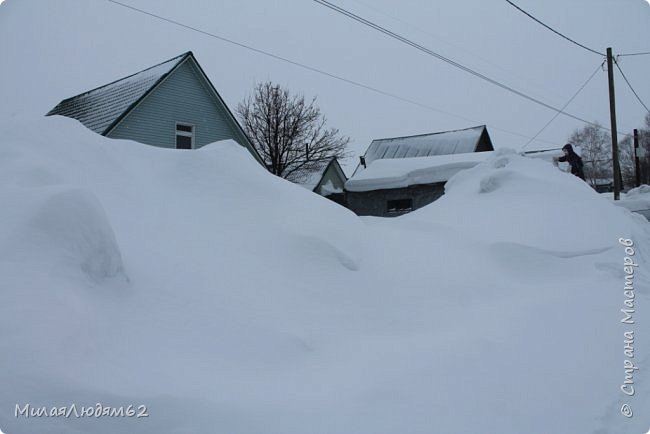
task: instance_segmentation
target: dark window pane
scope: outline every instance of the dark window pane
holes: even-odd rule
[[[193,128],[191,125],[187,125],[177,124],[176,129],[178,131],[188,132],[192,132]]]
[[[178,135],[176,137],[176,148],[179,149],[191,149],[192,142],[192,138],[188,136],[184,136]]]
[[[397,200],[387,200],[387,212],[395,212],[412,211],[412,199],[399,199]]]

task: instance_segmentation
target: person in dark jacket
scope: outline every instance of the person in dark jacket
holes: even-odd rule
[[[585,177],[583,169],[584,165],[582,159],[579,155],[575,153],[571,144],[566,144],[562,149],[564,153],[564,156],[558,158],[554,158],[555,161],[564,162],[568,162],[571,168],[571,173],[585,181]]]

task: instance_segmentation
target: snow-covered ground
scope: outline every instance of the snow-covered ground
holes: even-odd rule
[[[631,211],[644,216],[650,221],[650,186],[646,185],[641,185],[640,187],[634,188],[625,193],[620,193],[620,200],[614,201],[614,204],[625,208]],[[614,197],[613,193],[603,193],[603,195],[613,201]]]
[[[221,142],[193,151],[179,151],[102,138],[69,118],[37,118],[0,124],[0,429],[7,434],[28,433],[324,433],[503,433],[645,433],[650,427],[650,225],[643,218],[615,205],[575,178],[546,162],[503,151],[450,179],[445,197],[424,208],[396,219],[360,218],[334,203],[265,172],[245,150],[232,142]],[[15,417],[16,407],[93,406],[97,403],[113,407],[146,405],[149,417]],[[632,361],[633,397],[622,393],[626,360]],[[631,257],[634,289],[625,295],[625,257]],[[624,301],[634,304],[633,324],[622,324]],[[634,357],[624,354],[624,332],[633,332]],[[628,419],[619,410],[628,403],[635,413]],[[634,242],[627,253],[619,238]]]

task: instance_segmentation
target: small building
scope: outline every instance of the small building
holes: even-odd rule
[[[318,170],[312,172],[307,176],[296,183],[309,190],[340,204],[344,204],[344,188],[347,178],[336,157],[333,157],[328,163]]]
[[[127,139],[160,147],[180,149],[195,149],[216,141],[232,139],[247,149],[261,165],[262,160],[237,121],[190,51],[154,66],[118,80],[63,100],[46,115],[61,115],[76,119],[88,128],[104,136],[117,139]]]
[[[457,172],[474,166],[488,157],[494,149],[485,125],[472,128],[413,136],[373,140],[357,168],[345,185],[346,206],[358,215],[385,216],[398,216],[422,207],[434,201],[444,194],[444,184]]]

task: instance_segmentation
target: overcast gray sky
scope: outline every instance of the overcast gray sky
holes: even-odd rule
[[[410,135],[486,124],[496,147],[520,147],[553,117],[554,112],[514,95],[351,20],[311,0],[262,1],[228,0],[119,0],[123,3],[430,107],[426,108],[388,97],[156,19],[103,0],[7,0],[0,5],[1,116],[20,118],[42,115],[62,99],[128,75],[191,49],[219,92],[233,110],[258,81],[271,80],[310,97],[315,96],[330,125],[350,137],[354,159],[345,164],[348,172],[373,138]],[[501,0],[430,1],[414,0],[331,0],[338,5],[390,29],[434,51],[553,106],[562,107],[603,61],[601,57],[562,39]],[[646,0],[512,0],[522,8],[569,37],[600,52],[611,45],[615,54],[650,51],[650,6]],[[566,111],[609,127],[607,71],[600,70]],[[626,132],[642,125],[646,112],[615,70],[619,129]],[[619,64],[643,101],[650,107],[650,55],[621,57]],[[572,131],[584,124],[561,115],[527,148],[538,149],[563,145]]]

